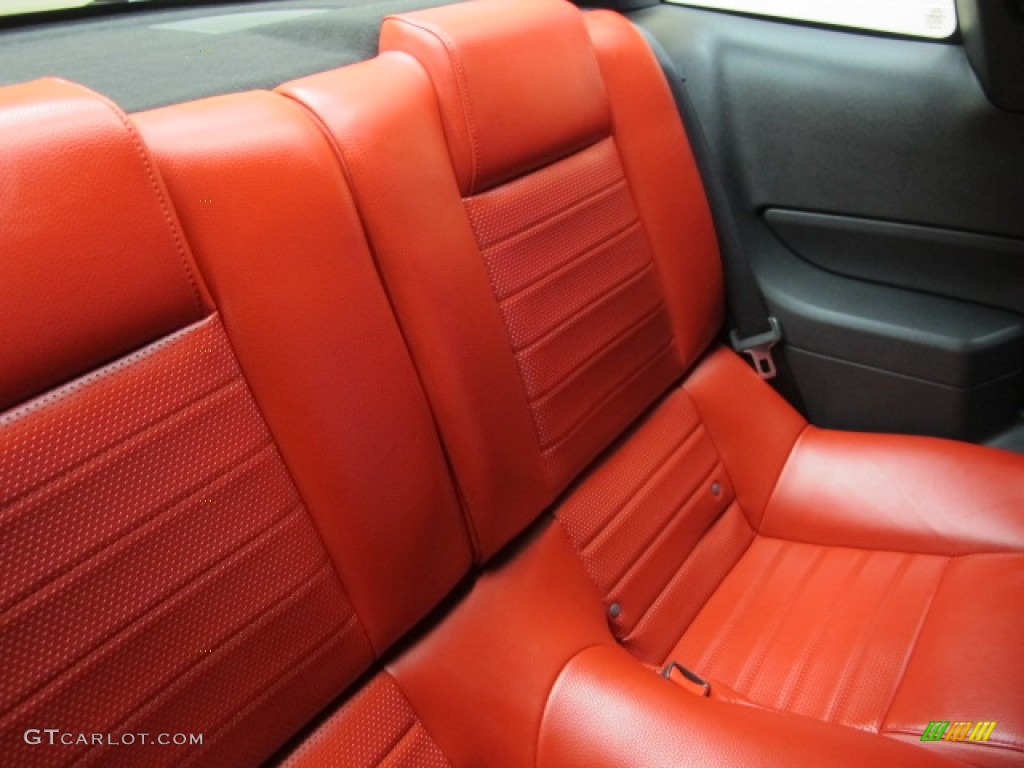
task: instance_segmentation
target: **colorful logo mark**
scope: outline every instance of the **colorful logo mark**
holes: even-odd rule
[[[930,721],[921,736],[921,741],[972,741],[979,742],[988,740],[997,723],[993,721]]]

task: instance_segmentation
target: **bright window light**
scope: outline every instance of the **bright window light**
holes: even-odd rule
[[[939,39],[949,37],[956,30],[956,17],[953,0],[669,0],[679,4],[777,17],[789,18],[842,26]]]

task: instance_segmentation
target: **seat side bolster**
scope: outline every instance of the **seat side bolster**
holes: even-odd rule
[[[733,483],[739,503],[754,529],[759,528],[766,506],[795,443],[807,424],[803,417],[765,383],[733,352],[725,348],[720,348],[707,357],[684,382],[683,388],[695,404],[705,427],[720,454]]]
[[[611,111],[612,131],[655,261],[682,360],[688,368],[709,345],[721,328],[723,317],[723,281],[717,241],[703,185],[669,87],[650,47],[636,28],[617,13],[596,11],[584,15],[607,92]]]
[[[820,544],[947,555],[980,553],[1019,552],[1024,550],[1024,457],[997,449],[927,437],[842,432],[811,427],[800,437],[765,512],[761,534]]]

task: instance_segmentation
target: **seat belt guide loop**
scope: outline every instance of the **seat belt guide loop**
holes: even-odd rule
[[[761,378],[766,380],[774,378],[777,372],[772,353],[772,349],[782,340],[782,331],[778,320],[773,316],[768,316],[769,331],[745,338],[740,338],[736,329],[732,330],[730,334],[731,345],[736,352],[744,354],[750,358],[755,370]]]

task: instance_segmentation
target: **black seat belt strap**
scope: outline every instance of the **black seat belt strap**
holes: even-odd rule
[[[640,28],[652,49],[665,76],[687,132],[691,148],[703,181],[717,235],[723,266],[728,313],[731,326],[730,341],[734,349],[748,357],[759,375],[765,379],[773,378],[777,373],[771,349],[782,340],[781,325],[769,311],[762,295],[748,257],[719,173],[698,116],[685,87],[685,79],[659,42],[646,30]]]

